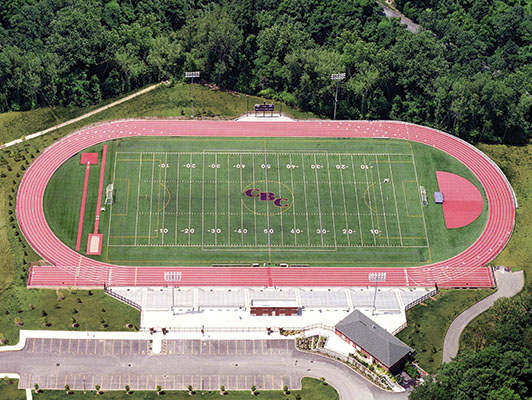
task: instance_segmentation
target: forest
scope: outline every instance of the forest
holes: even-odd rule
[[[397,0],[395,5],[423,27],[416,33],[407,32],[396,19],[387,20],[378,4],[370,0],[281,0],[1,0],[0,5],[0,112],[25,110],[56,105],[86,106],[163,79],[183,82],[185,70],[199,70],[204,81],[226,89],[266,96],[330,118],[333,112],[334,84],[330,79],[331,73],[346,72],[346,79],[339,84],[338,119],[398,119],[439,128],[469,141],[521,144],[527,142],[532,135],[532,2],[525,0]]]
[[[500,298],[494,306],[479,317],[479,321],[466,328],[458,356],[453,361],[442,366],[433,380],[429,380],[427,384],[419,386],[410,394],[410,400],[452,400],[461,399],[512,400],[529,399],[532,394],[532,316],[530,311],[532,307],[532,289],[529,284],[514,298]]]

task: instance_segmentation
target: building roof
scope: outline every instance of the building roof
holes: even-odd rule
[[[355,310],[336,325],[336,329],[371,355],[380,362],[389,368],[391,367],[405,356],[414,351],[412,349],[369,318],[359,311]]]
[[[251,307],[256,308],[256,307],[267,308],[298,308],[298,304],[295,300],[285,299],[252,299],[251,302]]]

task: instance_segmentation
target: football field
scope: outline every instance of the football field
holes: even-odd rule
[[[187,258],[200,264],[277,263],[312,263],[313,259],[322,262],[333,256],[336,262],[360,257],[363,262],[418,262],[431,260],[430,246],[415,156],[411,145],[406,142],[365,141],[354,147],[333,141],[319,145],[310,140],[289,141],[296,147],[284,148],[282,140],[238,142],[227,139],[220,150],[214,150],[211,142],[198,140],[179,147],[179,141],[155,146],[144,140],[124,140],[115,146],[111,180],[114,186],[113,204],[108,208],[107,260],[114,262],[177,262]]]

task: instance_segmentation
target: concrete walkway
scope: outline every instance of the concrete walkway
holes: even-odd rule
[[[460,314],[452,323],[447,332],[444,340],[443,355],[443,363],[448,362],[457,355],[459,348],[459,340],[462,332],[469,323],[480,314],[488,309],[494,304],[497,299],[504,297],[511,297],[518,293],[524,287],[524,278],[523,271],[508,273],[509,272],[496,271],[495,276],[497,282],[498,290],[493,294],[485,298]]]
[[[158,84],[153,85],[132,94],[114,102],[73,119],[67,121],[38,132],[29,135],[22,138],[17,139],[7,143],[0,145],[1,148],[6,148],[43,135],[74,123],[87,118],[103,111],[132,99],[138,96],[146,93],[160,86],[162,84],[158,83]]]

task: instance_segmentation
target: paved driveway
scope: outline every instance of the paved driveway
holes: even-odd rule
[[[406,399],[407,395],[388,393],[374,386],[342,364],[317,355],[304,353],[295,349],[294,340],[287,339],[269,340],[163,340],[161,353],[155,356],[151,350],[151,341],[145,340],[54,339],[31,338],[27,340],[25,348],[21,351],[0,353],[1,372],[18,373],[21,377],[20,388],[32,388],[36,382],[42,389],[63,389],[67,383],[74,390],[92,390],[97,383],[104,390],[123,389],[127,383],[134,390],[154,390],[158,384],[167,390],[184,390],[191,384],[195,390],[217,390],[223,384],[227,390],[248,390],[253,384],[260,390],[282,389],[283,384],[298,390],[302,376],[309,376],[318,378],[324,376],[338,391],[343,399]]]

